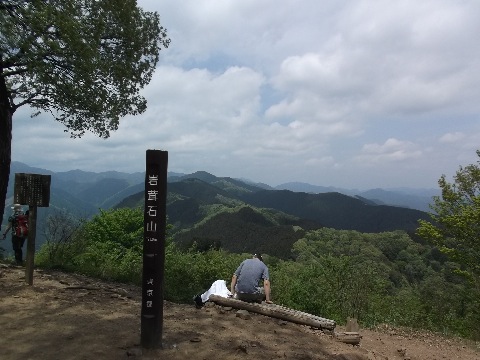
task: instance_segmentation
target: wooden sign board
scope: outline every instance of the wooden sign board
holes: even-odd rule
[[[14,203],[23,205],[27,205],[39,207],[49,207],[50,193],[51,175],[47,175],[23,173],[15,173],[14,198]]]
[[[26,173],[15,173],[14,196],[14,204],[29,205],[29,210],[28,227],[29,227],[27,243],[26,268],[25,277],[26,282],[30,285],[33,285],[34,260],[35,250],[36,225],[37,217],[37,207],[48,207],[50,200],[50,193],[51,175],[34,174]]]
[[[157,150],[147,150],[146,157],[144,224],[143,261],[142,290],[141,329],[141,344],[143,348],[162,348],[163,317],[163,290],[165,259],[166,213],[167,176],[168,152]]]

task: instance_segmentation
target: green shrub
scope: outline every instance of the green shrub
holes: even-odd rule
[[[241,261],[246,257],[238,254],[231,254],[222,250],[211,250],[204,252],[199,252],[194,247],[187,251],[183,251],[172,244],[166,248],[164,289],[165,291],[164,296],[166,300],[181,302],[190,302],[195,294],[202,293],[208,289],[214,281],[221,279],[225,280],[229,286],[232,275]]]

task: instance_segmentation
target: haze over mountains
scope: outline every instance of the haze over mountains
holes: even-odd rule
[[[6,206],[10,205],[13,194],[14,173],[31,173],[48,174],[52,175],[52,194],[64,191],[66,197],[72,196],[87,206],[93,206],[90,210],[95,214],[99,208],[109,208],[135,192],[143,190],[144,172],[128,173],[109,171],[98,173],[79,170],[73,170],[62,172],[55,172],[45,169],[32,167],[20,162],[12,162],[9,186]],[[289,190],[295,192],[303,192],[316,194],[334,192],[366,199],[380,205],[388,205],[416,209],[422,211],[429,211],[429,205],[433,196],[441,194],[439,189],[401,188],[391,189],[382,189],[378,188],[365,191],[354,189],[347,189],[330,186],[322,186],[299,182],[289,182],[273,187],[269,185],[242,179],[235,179],[245,184],[268,190]],[[209,182],[219,178],[211,174],[201,171],[191,174],[168,172],[168,181],[172,182],[190,178],[197,178],[204,181]]]
[[[195,241],[210,244],[216,243],[232,251],[244,251],[252,247],[258,248],[260,239],[284,237],[288,238],[280,253],[285,254],[291,244],[303,234],[298,229],[306,230],[322,227],[369,232],[400,230],[413,232],[419,218],[428,218],[426,212],[432,196],[439,193],[434,189],[373,189],[361,192],[355,190],[320,186],[298,182],[283,184],[275,187],[250,181],[217,176],[202,171],[191,174],[168,173],[167,221],[174,225],[175,239],[185,244]],[[13,197],[14,173],[35,173],[52,175],[50,208],[39,208],[39,225],[50,212],[61,209],[83,218],[89,218],[100,210],[118,207],[143,207],[144,173],[124,173],[112,171],[98,173],[75,170],[63,172],[53,172],[46,169],[34,168],[19,162],[12,162],[4,225],[9,214]],[[270,243],[265,250],[273,251]]]

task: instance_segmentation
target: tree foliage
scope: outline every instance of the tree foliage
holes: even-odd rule
[[[46,239],[44,249],[44,255],[50,266],[54,268],[61,264],[70,256],[72,251],[71,247],[75,244],[73,240],[76,234],[84,222],[84,220],[77,219],[64,210],[56,210],[46,218],[45,234],[44,234]]]
[[[143,210],[139,208],[135,209],[122,208],[117,210],[102,211],[90,220],[72,229],[71,221],[59,221],[58,215],[48,219],[49,239],[42,247],[37,255],[37,263],[43,266],[59,268],[71,271],[77,271],[88,275],[123,281],[134,281],[140,278],[143,243]]]
[[[145,109],[147,101],[138,93],[150,80],[159,57],[160,43],[168,47],[165,29],[160,26],[158,14],[144,11],[137,7],[135,0],[112,1],[108,0],[66,0],[62,1],[3,1],[0,14],[2,27],[0,42],[2,77],[6,83],[12,111],[26,103],[37,109],[49,111],[75,135],[81,135],[87,130],[107,138],[110,130],[116,130],[120,116],[142,113]]]
[[[369,234],[350,231],[323,228],[318,230],[307,232],[306,236],[294,244],[295,261],[283,261],[272,267],[272,295],[274,299],[289,307],[302,310],[342,322],[348,317],[355,317],[365,326],[373,326],[379,323],[413,327],[458,334],[474,338],[479,336],[477,323],[479,319],[478,302],[478,289],[462,277],[455,274],[458,264],[446,261],[437,255],[430,244],[420,244],[409,238],[407,234],[401,231]]]
[[[105,139],[118,127],[120,118],[128,114],[136,115],[146,111],[146,101],[139,91],[149,83],[158,61],[161,47],[167,47],[170,41],[160,22],[158,13],[144,11],[137,6],[136,0],[7,0],[0,3],[0,205],[4,205],[10,169],[11,155],[12,117],[17,108],[27,104],[37,111],[33,116],[43,111],[51,113],[57,121],[63,124],[72,137],[82,136],[87,130]]]
[[[438,182],[441,189],[441,196],[434,197],[430,208],[434,211],[430,214],[432,221],[421,220],[417,233],[437,246],[444,253],[463,266],[465,271],[478,277],[480,274],[480,162],[463,167],[461,165],[453,179],[453,183],[448,182],[445,175],[442,175]],[[480,157],[480,150],[476,150],[478,157]]]

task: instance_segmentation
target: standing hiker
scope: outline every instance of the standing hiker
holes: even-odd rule
[[[18,265],[21,265],[23,261],[23,253],[22,249],[26,238],[28,235],[28,214],[25,214],[21,205],[19,204],[12,205],[13,213],[8,219],[8,224],[3,235],[3,239],[5,239],[8,232],[12,229],[12,247],[14,251],[15,256],[15,260]]]

